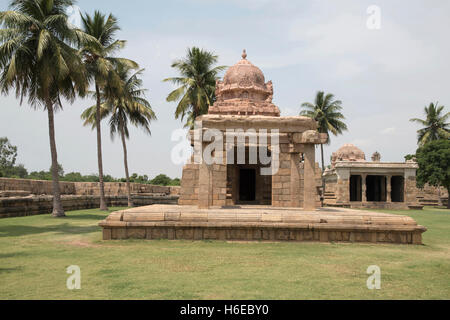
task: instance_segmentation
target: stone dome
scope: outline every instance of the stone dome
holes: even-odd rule
[[[333,167],[336,162],[341,161],[366,161],[366,157],[364,152],[353,144],[346,144],[343,146],[337,151],[332,155],[332,161]]]
[[[245,50],[241,59],[238,63],[228,69],[225,76],[223,80],[224,85],[228,85],[243,88],[256,87],[265,88],[265,76],[261,70],[246,59],[247,57]]]
[[[216,100],[213,106],[209,106],[209,114],[238,115],[246,116],[259,115],[280,117],[280,111],[278,107],[273,104],[273,85],[271,81],[266,83],[264,74],[260,69],[247,60],[247,52],[244,50],[241,60],[236,64],[228,69],[223,81],[217,81],[216,86]]]

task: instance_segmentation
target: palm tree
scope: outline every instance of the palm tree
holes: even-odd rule
[[[71,28],[68,23],[67,9],[74,3],[70,0],[15,0],[10,3],[10,11],[0,12],[0,23],[3,27],[0,31],[0,86],[3,94],[8,94],[14,87],[16,95],[20,100],[20,104],[27,96],[29,105],[35,108],[42,107],[47,111],[48,119],[50,147],[52,164],[53,196],[53,217],[64,217],[65,215],[61,200],[58,171],[57,149],[55,139],[55,126],[54,113],[62,108],[62,98],[72,102],[78,94],[83,96],[87,89],[88,82],[85,70],[78,52],[73,46],[79,41],[92,44],[96,41],[79,30]]]
[[[88,72],[95,82],[95,94],[97,106],[96,122],[97,138],[97,153],[99,173],[100,199],[100,210],[108,210],[106,202],[104,188],[103,169],[102,152],[100,107],[101,103],[101,91],[106,86],[114,87],[120,91],[120,78],[115,72],[116,68],[118,64],[124,64],[134,68],[139,68],[136,62],[126,59],[111,56],[117,51],[125,46],[125,41],[119,40],[115,40],[115,35],[120,29],[116,18],[111,14],[107,17],[97,10],[92,17],[88,14],[82,15],[82,23],[84,32],[98,40],[99,45],[81,44],[81,49]]]
[[[120,65],[117,72],[123,84],[123,90],[117,91],[115,87],[106,87],[101,106],[101,118],[110,117],[109,122],[111,136],[112,140],[117,133],[121,138],[124,155],[124,164],[128,194],[128,206],[132,208],[133,204],[131,194],[131,188],[128,165],[127,150],[126,141],[129,137],[128,123],[142,128],[146,133],[151,134],[150,127],[150,122],[157,119],[155,114],[150,104],[145,98],[145,91],[142,87],[142,81],[139,77],[145,69],[142,69],[131,75],[131,69]],[[81,117],[85,120],[85,125],[89,125],[96,126],[97,105],[85,110]]]
[[[300,115],[314,119],[318,124],[318,129],[320,133],[331,133],[336,136],[347,130],[347,125],[342,121],[346,119],[340,111],[343,109],[341,101],[333,99],[335,98],[333,94],[326,94],[320,90],[316,96],[314,104],[310,103],[303,103],[302,106],[305,110],[301,111]],[[325,170],[324,151],[322,143],[321,148],[322,166],[324,172]],[[330,144],[331,140],[329,136],[326,144]]]
[[[221,66],[214,67],[218,60],[218,56],[210,52],[200,49],[196,47],[188,48],[186,58],[177,60],[172,64],[172,68],[177,69],[181,76],[162,80],[165,82],[171,82],[180,87],[169,94],[167,98],[167,102],[174,102],[178,101],[178,105],[175,114],[176,119],[181,118],[182,122],[186,116],[188,118],[185,127],[193,127],[194,122],[197,117],[208,112],[209,106],[213,104],[215,100],[215,88],[218,78],[218,74],[227,67]]]
[[[425,107],[426,120],[416,118],[409,120],[412,122],[416,122],[424,126],[424,128],[418,131],[418,143],[421,147],[432,141],[443,139],[450,139],[450,123],[447,122],[450,116],[450,112],[443,114],[445,106],[439,106],[438,107],[439,103],[430,103],[429,107]]]

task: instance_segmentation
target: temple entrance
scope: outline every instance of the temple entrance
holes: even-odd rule
[[[256,169],[239,169],[239,203],[245,203],[252,202],[256,201]]]
[[[354,175],[356,176],[351,176],[350,181],[350,201],[355,202],[361,202],[362,200],[362,177],[358,175]]]
[[[391,187],[392,191],[391,194],[392,202],[404,202],[404,177],[400,176],[393,176],[391,180]]]
[[[385,176],[367,176],[366,185],[367,183],[367,201],[372,202],[386,202],[387,200],[387,180]]]
[[[227,187],[226,206],[242,205],[272,205],[272,175],[265,175],[261,174],[262,168],[267,167],[259,163],[251,164],[250,153],[249,147],[246,147],[246,151],[245,158],[242,164],[237,164],[240,162],[237,156],[238,151],[236,146],[234,149],[234,156],[231,149],[227,151],[227,160],[234,159],[234,164],[227,164]]]

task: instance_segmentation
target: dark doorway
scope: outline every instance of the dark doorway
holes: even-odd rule
[[[387,200],[387,180],[385,176],[367,176],[366,184],[367,186],[367,201],[372,202],[386,202]]]
[[[392,202],[404,202],[404,177],[400,176],[393,176],[391,182],[391,190],[392,190],[391,194],[391,198]]]
[[[350,181],[350,201],[355,202],[361,202],[362,200],[362,177],[358,175],[357,176],[355,175],[356,176],[351,176]]]
[[[254,202],[256,199],[256,170],[254,169],[240,169],[239,190],[239,201],[244,202]]]

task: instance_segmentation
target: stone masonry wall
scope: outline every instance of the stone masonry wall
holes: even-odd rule
[[[180,194],[179,205],[198,205],[198,197],[199,187],[198,183],[199,179],[199,164],[186,164],[183,169],[183,174],[181,182],[181,187]]]
[[[25,191],[35,195],[52,195],[52,181],[45,181],[18,179],[0,178],[0,191]],[[99,196],[99,183],[67,182],[60,182],[61,191],[62,195],[86,195]],[[132,183],[131,185],[133,194],[179,194],[179,187],[172,187],[156,186],[144,184],[136,184]],[[127,193],[126,183],[105,183],[105,194],[108,196],[117,196],[126,195]]]
[[[52,186],[52,181],[42,181],[19,179],[12,179],[0,178],[0,218],[24,216],[39,214],[46,214],[51,212],[53,207]],[[68,211],[95,208],[99,208],[99,183],[61,182],[62,200],[64,209]],[[177,204],[179,196],[179,187],[167,187],[142,184],[131,184],[132,188],[133,200],[135,206],[143,206],[155,204]],[[128,204],[126,183],[105,183],[105,193],[108,206],[127,206]]]
[[[286,152],[280,152],[279,157],[279,169],[277,173],[273,175],[272,194],[272,206],[277,207],[291,207],[291,155]],[[301,204],[303,200],[303,196],[301,196]]]
[[[18,217],[51,213],[53,206],[53,197],[45,195],[43,196],[36,196],[8,198],[0,198],[0,218]],[[88,196],[62,195],[62,202],[63,206],[66,211],[81,210],[94,208],[98,208],[100,204],[99,196]],[[133,201],[136,206],[143,206],[157,204],[167,204],[176,205],[178,200],[178,196],[154,196],[148,195],[146,196],[134,196]],[[128,203],[127,196],[106,196],[107,206],[114,207],[126,207]]]

